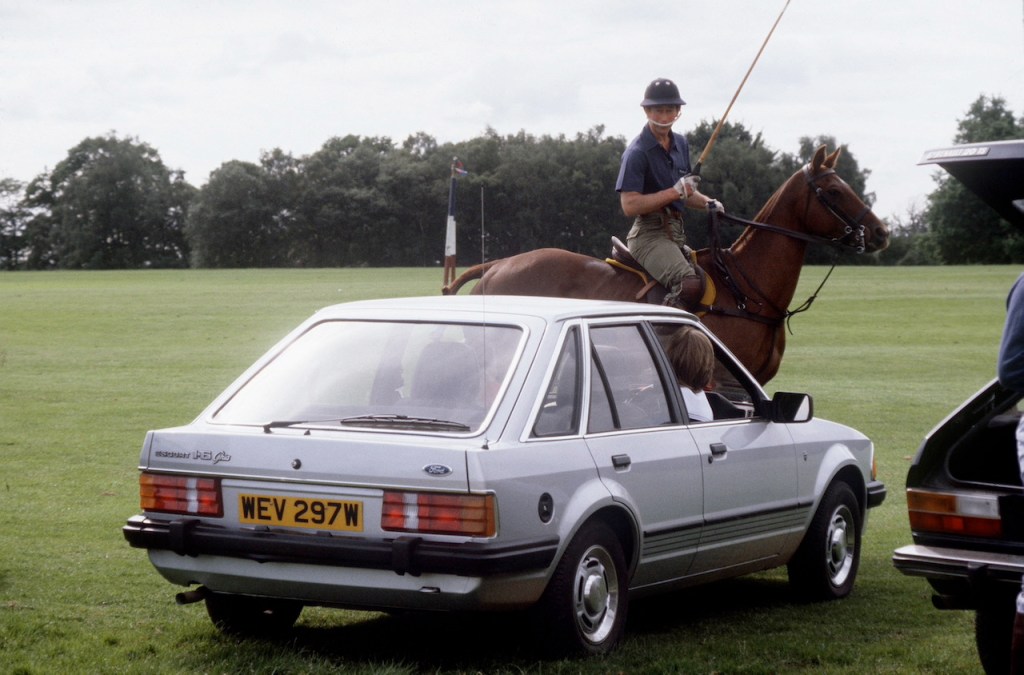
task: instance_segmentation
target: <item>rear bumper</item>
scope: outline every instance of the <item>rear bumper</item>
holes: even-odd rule
[[[144,549],[170,551],[183,556],[209,555],[244,559],[262,563],[275,562],[382,570],[415,576],[426,573],[478,577],[543,570],[550,566],[558,549],[558,538],[497,544],[472,542],[460,543],[428,541],[416,536],[399,536],[391,540],[359,540],[350,538],[247,530],[233,530],[207,525],[196,519],[153,520],[140,515],[131,518],[121,530],[131,546]]]
[[[916,545],[909,545],[897,549],[893,556],[893,564],[901,573],[913,576],[922,576],[935,579],[960,580],[968,580],[982,576],[990,580],[1011,582],[1019,584],[1024,573],[1024,557],[1010,554]]]
[[[994,591],[1001,593],[1015,593],[1020,589],[1024,567],[1024,557],[1012,554],[916,545],[908,545],[895,550],[892,560],[897,570],[906,575],[926,577],[938,591],[932,602],[938,609],[973,609]]]

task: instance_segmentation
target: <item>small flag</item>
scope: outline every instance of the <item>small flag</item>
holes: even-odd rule
[[[463,163],[453,156],[451,167],[451,177],[449,189],[449,198],[446,230],[444,268],[444,286],[448,285],[455,279],[456,265],[456,225],[455,214],[457,177],[467,175],[468,171],[463,168]]]

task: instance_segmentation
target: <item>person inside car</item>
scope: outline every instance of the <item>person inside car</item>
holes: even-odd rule
[[[710,339],[695,327],[686,326],[674,332],[669,338],[667,350],[673,366],[683,397],[688,416],[691,422],[711,421],[715,418],[705,390],[711,386],[715,362],[714,350]]]

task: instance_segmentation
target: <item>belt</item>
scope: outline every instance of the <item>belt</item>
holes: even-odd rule
[[[666,208],[659,211],[643,214],[636,217],[637,222],[648,225],[659,225],[667,227],[669,222],[674,222],[683,223],[683,214],[673,209]]]

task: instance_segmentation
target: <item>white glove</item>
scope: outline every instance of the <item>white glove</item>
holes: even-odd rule
[[[680,194],[680,199],[684,199],[690,196],[697,191],[700,180],[699,175],[692,174],[688,174],[677,181],[673,187]]]
[[[706,208],[710,211],[713,210],[719,213],[724,213],[725,211],[724,207],[720,201],[712,199],[707,202]]]

